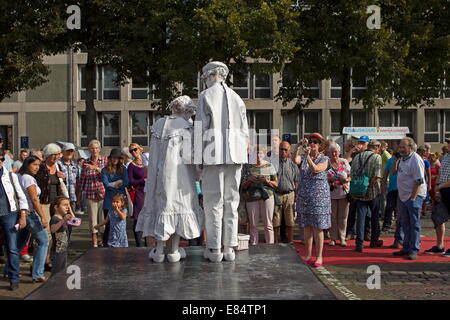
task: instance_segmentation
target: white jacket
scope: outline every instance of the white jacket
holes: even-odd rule
[[[12,173],[13,180],[13,184],[11,183],[10,178],[10,173],[3,167],[3,173],[1,177],[1,181],[10,205],[11,212],[16,212],[14,211],[20,210],[16,206],[14,195],[14,190],[15,188],[17,198],[19,202],[20,209],[21,210],[25,210],[29,211],[28,201],[23,191],[16,174]],[[13,186],[14,183],[14,188]]]
[[[198,126],[201,120],[203,137],[208,136],[206,132],[212,133],[214,137],[212,142],[204,141],[203,148],[203,158],[201,162],[196,156],[195,163],[198,164],[212,165],[227,164],[241,164],[248,163],[247,148],[249,137],[249,133],[246,115],[246,108],[244,102],[236,92],[231,89],[223,82],[218,82],[202,92],[199,96],[198,106],[194,125]],[[228,113],[224,115],[224,108],[227,108]],[[225,136],[226,129],[229,133],[229,137]],[[196,149],[196,154],[198,151],[198,143]],[[212,154],[212,157],[207,155]]]

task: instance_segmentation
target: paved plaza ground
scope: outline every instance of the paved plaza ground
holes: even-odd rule
[[[420,256],[416,263],[385,263],[379,265],[381,272],[381,288],[369,290],[366,285],[367,280],[370,275],[367,271],[368,264],[336,265],[326,265],[322,268],[313,269],[314,272],[332,292],[336,295],[337,299],[365,300],[370,299],[385,300],[438,299],[450,299],[450,257],[448,262],[432,262],[428,263],[420,262]],[[40,284],[33,284],[29,270],[30,263],[21,263],[21,282],[19,290],[12,292],[8,290],[9,283],[6,278],[0,277],[0,299],[22,299],[27,295],[40,286]],[[85,252],[90,246],[90,238],[88,231],[87,216],[82,214],[83,224],[78,228],[74,228],[69,255],[69,263]],[[422,236],[429,237],[434,236],[430,214],[422,219]],[[131,247],[135,246],[134,240],[131,229],[132,223],[128,220],[128,229],[129,243]],[[384,238],[393,236],[392,232],[381,234]],[[295,239],[299,239],[299,230],[296,228]],[[263,239],[263,232],[261,228],[259,236]],[[363,253],[370,254],[370,248]],[[326,261],[326,245],[325,247],[325,263]],[[421,248],[424,250],[429,248]]]

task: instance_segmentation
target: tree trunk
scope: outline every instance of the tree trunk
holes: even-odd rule
[[[98,139],[97,132],[97,122],[96,120],[97,116],[94,103],[95,93],[94,95],[94,90],[96,87],[96,64],[92,57],[92,55],[88,53],[88,59],[87,63],[85,67],[85,73],[86,95],[85,102],[86,108],[85,112],[86,116],[86,126],[88,142],[94,139]]]
[[[350,111],[351,91],[351,69],[345,65],[342,70],[341,79],[341,86],[342,92],[340,101],[341,101],[340,125],[340,132],[342,132],[343,128],[351,125]]]

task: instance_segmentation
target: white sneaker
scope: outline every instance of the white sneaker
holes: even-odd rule
[[[169,262],[173,263],[174,262],[179,262],[181,258],[181,256],[180,251],[175,251],[177,252],[167,254],[167,258]]]
[[[178,250],[181,256],[181,259],[185,259],[187,255],[185,249],[181,247],[180,246]]]
[[[229,248],[226,253],[224,250],[224,259],[227,261],[234,261],[235,259],[235,253],[233,248]]]
[[[20,260],[26,262],[32,262],[33,260],[33,258],[27,254],[26,255],[22,255],[20,256]]]
[[[160,263],[164,261],[164,254],[157,254],[157,252],[156,248],[152,249],[151,249],[149,253],[149,259],[154,261],[155,262]]]
[[[209,259],[212,262],[221,262],[223,258],[223,253],[219,252],[217,253],[213,253],[211,250],[213,249],[206,248],[204,254],[205,259]]]

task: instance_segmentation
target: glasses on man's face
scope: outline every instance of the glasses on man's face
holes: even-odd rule
[[[135,149],[130,149],[129,151],[130,153],[135,152],[139,149],[137,148],[133,148]]]
[[[310,140],[309,143],[312,144],[319,144],[320,142],[316,140]]]

